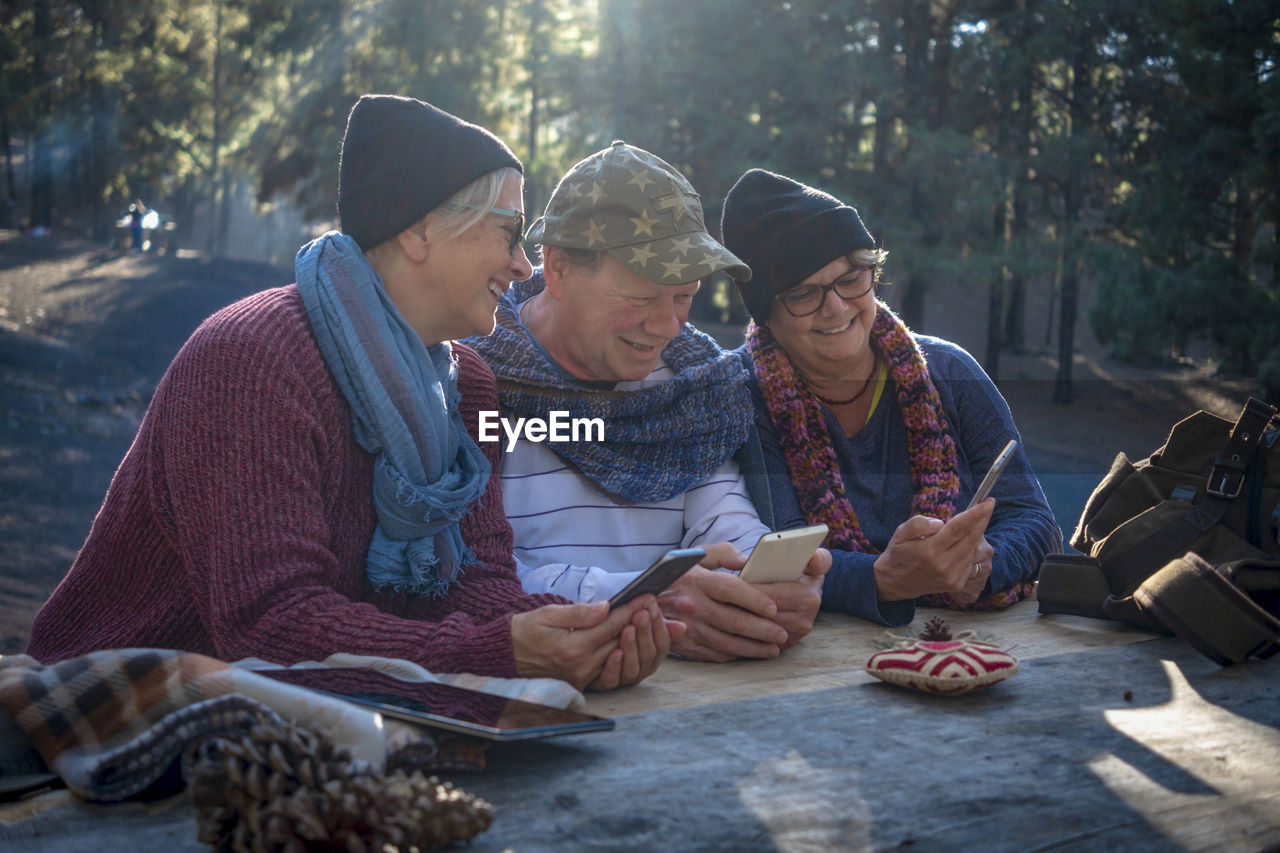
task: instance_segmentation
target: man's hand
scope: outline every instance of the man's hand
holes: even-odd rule
[[[672,643],[672,651],[680,656],[694,659],[722,662],[741,657],[760,658],[775,658],[788,638],[787,630],[775,621],[779,608],[768,595],[733,574],[710,570],[702,566],[715,559],[708,547],[709,556],[701,566],[693,568],[658,597],[660,607],[668,619],[678,620],[688,626],[687,632]],[[741,568],[743,558],[738,554],[736,560],[735,568]]]
[[[923,516],[913,516],[898,527],[885,550],[874,563],[876,589],[880,600],[889,601],[905,600],[932,593],[950,593],[959,603],[968,603],[959,597],[974,594],[970,600],[976,600],[986,583],[994,550],[984,535],[995,506],[995,499],[989,499],[954,516],[947,522]],[[975,574],[974,566],[981,566]]]
[[[602,690],[637,683],[655,670],[669,649],[672,637],[683,635],[683,626],[664,620],[652,596],[642,596],[611,612],[607,602],[549,605],[512,616],[511,634],[517,674],[523,677],[552,677],[567,681],[579,690],[587,688]]]
[[[819,548],[811,557],[806,565],[804,574],[797,581],[785,583],[759,584],[754,586],[770,597],[778,607],[774,621],[786,629],[788,637],[780,648],[785,650],[801,640],[811,631],[821,603],[823,583],[827,572],[832,566],[832,556],[826,548]]]

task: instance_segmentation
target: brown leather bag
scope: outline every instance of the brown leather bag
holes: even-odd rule
[[[1081,554],[1052,554],[1042,564],[1037,594],[1041,613],[1062,613],[1120,620],[1180,635],[1207,656],[1225,665],[1253,655],[1266,658],[1280,649],[1280,525],[1280,412],[1256,398],[1250,398],[1235,423],[1202,410],[1175,424],[1165,445],[1145,459],[1132,464],[1122,452],[1091,496],[1069,543]]]

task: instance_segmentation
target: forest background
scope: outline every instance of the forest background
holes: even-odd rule
[[[1058,353],[1053,399],[1070,403],[1078,318],[1119,358],[1151,362],[1206,352],[1222,374],[1254,379],[1272,401],[1280,400],[1280,278],[1277,212],[1280,178],[1280,9],[1273,0],[527,0],[0,0],[0,227],[72,229],[96,240],[109,239],[125,206],[138,197],[176,220],[180,244],[217,256],[245,256],[232,223],[246,202],[294,247],[333,224],[338,146],[347,111],[361,92],[389,92],[419,97],[495,131],[509,142],[527,166],[526,210],[538,212],[566,167],[619,137],[656,153],[683,171],[700,192],[714,233],[726,190],[747,167],[763,166],[819,186],[857,205],[892,255],[895,306],[911,327],[923,332],[930,290],[962,284],[987,318],[986,347],[974,354],[999,379],[1001,353],[1052,348]],[[696,318],[740,323],[745,315],[726,281],[717,281],[700,294]],[[1052,305],[1043,328],[1028,328],[1027,304],[1036,298]],[[1093,298],[1081,305],[1082,281]]]

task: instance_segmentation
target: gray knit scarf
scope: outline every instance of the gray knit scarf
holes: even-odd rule
[[[569,382],[542,354],[519,319],[519,306],[545,287],[540,269],[530,280],[513,285],[498,306],[496,331],[491,335],[467,340],[487,361],[496,374],[501,405],[508,416],[547,418],[550,410],[567,411],[569,417],[601,418],[605,426],[605,442],[550,442],[546,446],[611,499],[629,502],[657,502],[679,495],[709,476],[745,443],[751,424],[751,407],[745,372],[737,356],[722,349],[712,338],[686,324],[661,355],[675,375],[672,379],[631,390],[596,389]]]

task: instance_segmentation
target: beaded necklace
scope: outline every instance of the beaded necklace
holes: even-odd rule
[[[815,389],[809,379],[796,370],[796,374],[804,383],[808,391],[820,401],[830,407],[836,407],[848,405],[860,399],[870,387],[876,375],[873,364],[873,370],[861,387],[852,397],[844,400],[836,400],[824,396]]]

